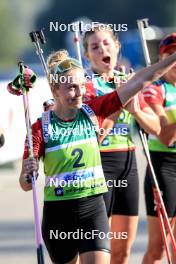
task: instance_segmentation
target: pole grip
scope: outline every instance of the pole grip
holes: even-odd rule
[[[29,35],[31,39],[32,42],[37,42],[37,36],[35,30],[34,32],[30,32]]]
[[[45,36],[43,31],[42,28],[39,32],[38,30],[38,37],[40,40],[41,44],[45,44],[46,42]]]
[[[146,17],[145,19],[137,20],[137,23],[138,27],[141,40],[143,50],[145,61],[147,66],[150,66],[151,64],[151,60],[149,54],[149,53],[147,45],[147,41],[146,41],[144,29],[148,28],[149,26],[148,20]]]
[[[42,30],[34,31],[30,32],[29,35],[31,39],[31,41],[36,43],[39,42],[42,44],[45,44],[46,42],[45,36],[43,30],[41,29]]]

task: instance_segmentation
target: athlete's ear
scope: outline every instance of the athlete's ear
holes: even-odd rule
[[[117,40],[116,39],[115,44],[117,49],[120,50],[121,48],[121,43]]]
[[[54,99],[57,99],[58,95],[57,90],[59,89],[57,88],[56,87],[53,83],[51,86],[51,91],[53,95]]]

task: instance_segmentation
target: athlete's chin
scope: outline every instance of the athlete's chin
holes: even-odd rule
[[[77,109],[80,109],[82,107],[82,103],[78,104],[74,107]]]
[[[73,105],[71,105],[73,109],[80,109],[82,106],[82,101],[80,102],[75,102],[71,104]]]
[[[102,68],[104,72],[108,72],[114,70],[114,67],[109,63],[105,64],[105,62],[102,66]]]

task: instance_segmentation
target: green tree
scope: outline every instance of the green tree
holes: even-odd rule
[[[0,69],[7,69],[16,64],[20,57],[23,52],[31,47],[31,45],[28,34],[31,29],[33,29],[35,22],[35,17],[39,14],[39,10],[43,10],[46,5],[46,0],[29,0],[31,1],[15,0],[12,1],[8,0],[0,0],[0,39],[1,37],[0,46]],[[43,4],[41,8],[41,3]]]

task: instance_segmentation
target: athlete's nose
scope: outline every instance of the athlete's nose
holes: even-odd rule
[[[102,55],[105,51],[105,46],[102,44],[100,44],[99,47],[99,51]]]
[[[83,86],[79,85],[76,90],[76,95],[77,97],[82,96],[83,92],[82,94],[82,87]]]

